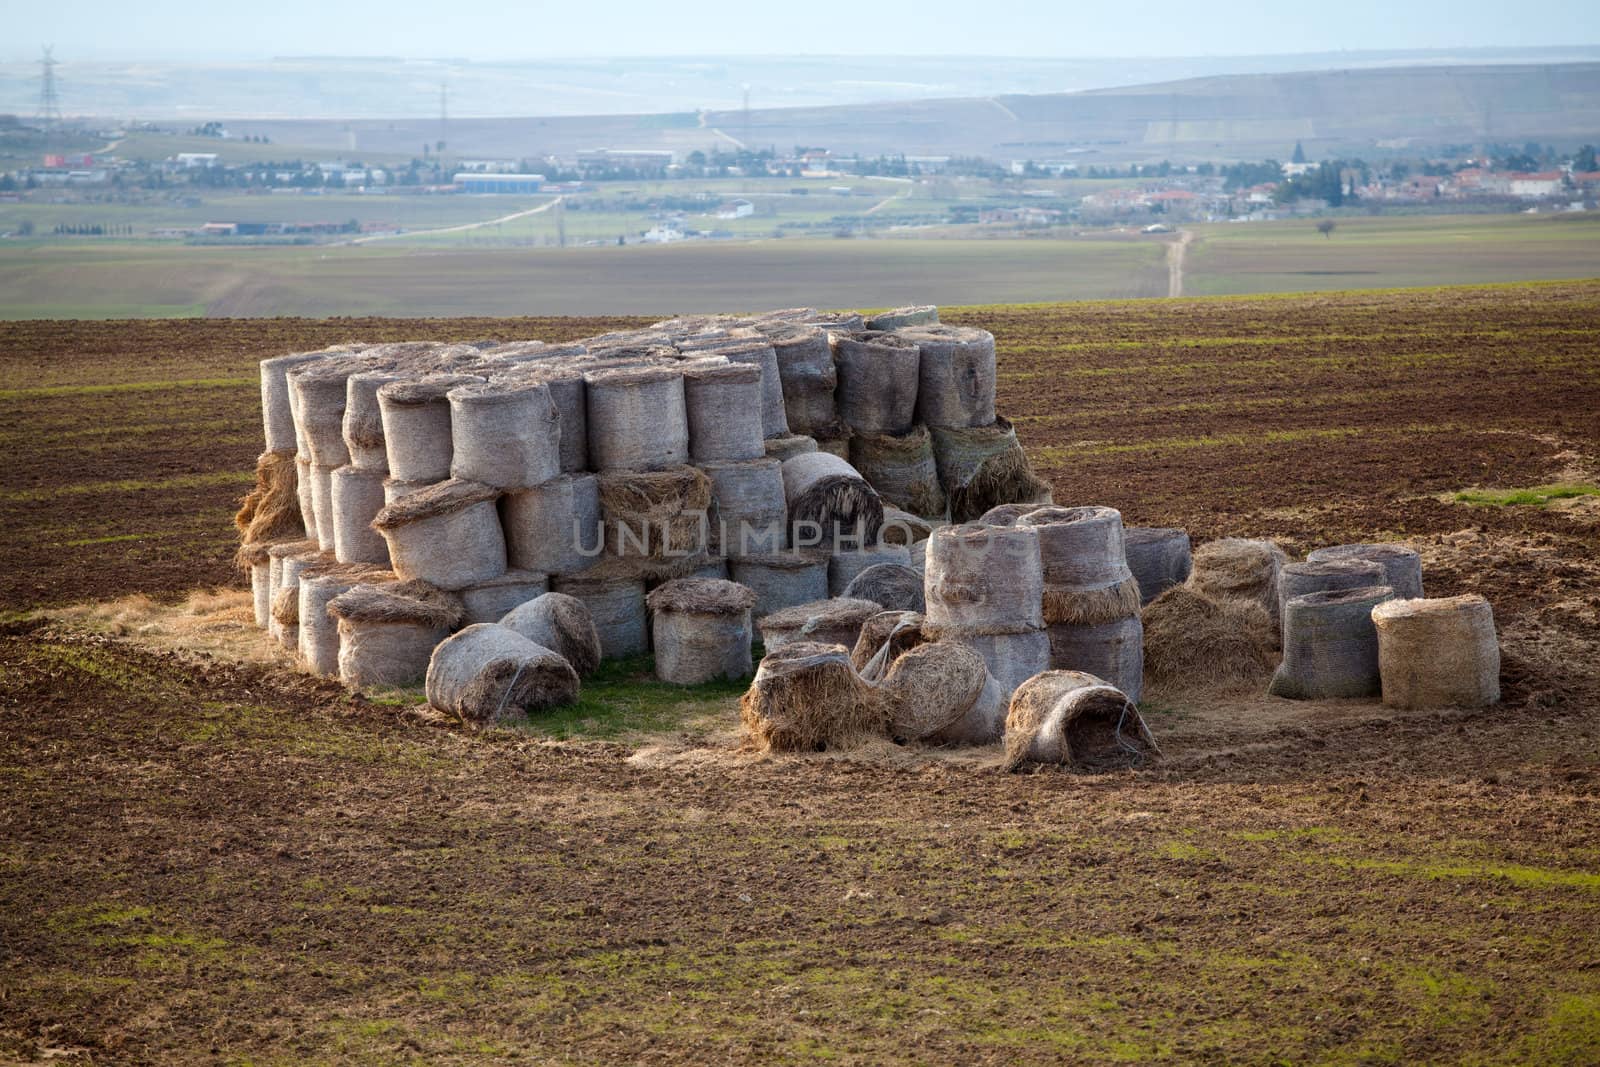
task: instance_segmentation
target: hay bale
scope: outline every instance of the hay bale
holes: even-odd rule
[[[765,439],[764,444],[764,453],[767,458],[782,462],[794,456],[818,451],[817,441],[811,437],[791,434]]]
[[[710,482],[713,507],[710,544],[723,555],[730,558],[781,553],[787,545],[787,503],[781,462],[773,459],[762,458],[747,462],[706,462],[701,468]]]
[[[828,557],[816,553],[785,552],[729,558],[729,569],[732,580],[748,587],[757,595],[752,615],[758,619],[790,607],[826,599],[828,595]]]
[[[920,367],[920,351],[916,343],[893,333],[862,332],[830,336],[838,377],[836,400],[841,420],[852,432],[897,435],[909,433],[914,426]]]
[[[716,354],[731,362],[757,366],[761,373],[761,397],[760,412],[764,438],[787,435],[789,431],[778,359],[772,344],[764,337],[751,331],[751,337],[716,346]]]
[[[937,474],[931,436],[926,427],[919,426],[901,436],[858,433],[849,438],[850,462],[879,494],[883,501],[914,515],[938,521],[945,517],[947,502]]]
[[[939,320],[937,307],[933,305],[921,305],[895,308],[866,318],[866,327],[871,330],[886,331],[937,324]]]
[[[605,548],[605,531],[602,524],[598,478],[592,474],[562,475],[541,485],[509,492],[500,499],[500,510],[510,567],[554,575],[568,575],[583,572],[598,562]]]
[[[1483,707],[1499,702],[1500,653],[1491,606],[1481,595],[1471,594],[1447,598],[1391,600],[1372,609],[1372,620],[1377,630],[1383,704],[1396,708]]]
[[[554,590],[579,600],[589,612],[597,633],[602,656],[606,659],[619,659],[643,654],[649,651],[649,638],[645,580],[641,577],[612,572],[608,567],[581,574],[556,576],[551,580]]]
[[[400,499],[440,483],[436,482],[418,482],[398,480],[391,477],[386,477],[383,484],[385,505],[391,504]]]
[[[560,419],[548,386],[534,381],[499,380],[458,386],[446,394],[450,409],[452,454],[450,477],[508,489],[539,485],[561,474]]]
[[[586,410],[589,459],[598,471],[656,470],[685,465],[688,459],[688,427],[683,377],[680,370],[659,365],[601,370],[587,374]]]
[[[279,542],[265,547],[268,563],[268,628],[270,636],[282,642],[281,628],[273,616],[273,607],[277,601],[279,593],[284,587],[284,560],[301,556],[316,558],[320,550],[315,539],[300,539],[291,541]],[[298,573],[297,567],[292,573]]]
[[[432,374],[413,380],[385,383],[377,391],[388,468],[391,476],[400,481],[436,483],[449,478],[453,453],[449,392],[454,388],[483,380],[474,376],[455,374]]]
[[[796,642],[818,642],[841,645],[846,649],[853,648],[867,619],[881,611],[882,606],[868,601],[839,598],[829,598],[785,608],[760,618],[757,623],[766,649],[770,652]]]
[[[1377,632],[1372,620],[1373,608],[1394,598],[1391,587],[1379,585],[1310,592],[1286,600],[1283,617],[1283,658],[1267,690],[1271,695],[1292,699],[1317,699],[1376,696],[1381,690]]]
[[[406,372],[394,369],[363,370],[350,376],[346,383],[346,402],[342,425],[342,434],[350,459],[350,465],[364,470],[389,471],[378,392],[383,385],[407,379]]]
[[[566,594],[551,591],[515,607],[500,620],[500,625],[508,627],[535,643],[552,650],[566,659],[580,677],[587,677],[597,669],[602,659],[600,638],[591,614],[584,602]]]
[[[814,438],[818,452],[830,454],[848,462],[850,434],[848,430],[841,427],[839,435],[821,435]]]
[[[981,329],[944,325],[930,325],[902,330],[901,334],[917,343],[921,354],[916,420],[928,426],[965,428],[991,426],[995,421],[996,354],[994,336]]]
[[[339,634],[339,677],[343,683],[354,688],[409,686],[424,680],[433,649],[447,637],[460,620],[463,610],[458,597],[420,582],[397,582],[380,584],[360,584],[334,598],[327,606],[327,613],[337,621]]]
[[[1114,508],[1092,506],[1067,508],[1048,506],[1030,511],[1016,520],[1016,526],[1037,528],[1043,581],[1042,605],[1045,623],[1091,626],[1137,616],[1141,605],[1138,585],[1126,562],[1121,514]]]
[[[471,624],[439,644],[433,651],[426,670],[425,689],[430,706],[471,723],[502,724],[518,721],[533,712],[575,702],[579,688],[579,677],[563,657],[510,629],[493,624]]]
[[[999,505],[1011,503],[1049,504],[1051,497],[1050,486],[1034,473],[1008,419],[998,416],[991,426],[959,428],[931,427],[937,471],[949,502],[951,519],[956,523],[970,522]]]
[[[268,452],[294,451],[299,443],[291,404],[288,374],[290,370],[330,358],[331,353],[326,351],[286,354],[260,361],[259,368],[264,435]]]
[[[858,572],[839,594],[846,598],[868,600],[881,604],[887,610],[902,610],[921,613],[925,607],[922,575],[907,563],[887,562],[872,565]]]
[[[647,605],[652,614],[652,646],[655,652],[655,677],[675,685],[694,685],[721,678],[738,679],[749,677],[753,669],[751,611],[756,599],[752,590],[729,581],[709,579],[685,578],[666,582],[648,595]]]
[[[1160,754],[1138,710],[1125,694],[1096,676],[1076,671],[1050,671],[1029,681],[1012,695],[1005,724],[1006,770],[1014,771],[1026,763],[1059,764],[1095,769],[1139,763]]]
[[[301,364],[288,372],[288,385],[293,396],[296,424],[312,462],[332,468],[350,463],[350,455],[344,439],[343,428],[349,377],[366,368],[366,363],[358,358],[346,356]]]
[[[506,571],[506,546],[496,507],[499,490],[480,483],[451,479],[410,495],[384,507],[372,524],[387,541],[392,568],[402,580],[421,580],[445,590],[458,590],[495,578]]]
[[[1038,528],[965,525],[937,529],[928,541],[925,590],[928,624],[942,633],[993,634],[1042,631],[1044,624],[1042,605],[1043,590]]]
[[[922,631],[923,617],[919,612],[896,610],[885,610],[868,617],[864,623],[851,653],[851,663],[865,680],[876,683],[881,680],[888,668],[901,654],[930,640]]]
[[[1139,586],[1142,604],[1148,604],[1166,590],[1187,580],[1192,568],[1192,555],[1190,538],[1186,531],[1177,528],[1124,527],[1124,541],[1127,564]]]
[[[690,455],[697,464],[709,462],[735,462],[764,458],[765,453],[761,412],[761,371],[759,365],[711,360],[698,360],[687,362],[683,370],[686,409],[688,418]]]
[[[844,548],[834,551],[829,560],[829,596],[843,596],[845,590],[857,576],[869,568],[885,563],[909,565],[909,552],[905,546],[878,543],[861,549]]]
[[[968,646],[980,654],[1007,700],[1014,690],[1028,679],[1050,668],[1051,645],[1048,633],[1042,630],[999,634],[976,634],[944,631],[926,624],[923,632],[939,640],[952,641]]]
[[[933,642],[919,645],[894,658],[878,684],[887,722],[889,736],[896,741],[923,741],[949,730],[962,721],[991,679],[981,656],[974,650],[954,642]]]
[[[865,317],[858,313],[845,311],[821,311],[813,313],[803,321],[807,324],[819,327],[830,333],[858,333],[867,329]]]
[[[929,542],[925,539],[911,543],[908,548],[910,558],[909,565],[921,575],[926,581],[926,555]]]
[[[1366,560],[1380,564],[1386,572],[1382,584],[1392,587],[1398,599],[1419,599],[1423,597],[1423,578],[1420,554],[1405,545],[1390,543],[1344,545],[1317,549],[1307,555],[1307,563],[1319,563],[1350,559]]]
[[[492,622],[497,623],[516,608],[543,595],[548,592],[549,579],[546,574],[509,568],[504,574],[461,590],[459,594],[464,606],[463,623],[468,625]]]
[[[300,575],[297,588],[298,657],[303,666],[313,674],[326,677],[337,676],[339,669],[340,640],[337,621],[328,613],[328,606],[334,599],[377,574],[385,573],[378,568],[363,564],[349,565],[337,564],[308,570]]]
[[[312,495],[316,538],[322,551],[334,552],[336,538],[336,519],[332,495],[333,474],[336,468],[313,463],[310,469],[310,480]]]
[[[986,510],[976,521],[979,525],[1013,526],[1025,515],[1045,505],[1037,502],[1029,502],[1001,504]]]
[[[1211,597],[1249,600],[1260,604],[1269,612],[1275,637],[1279,632],[1279,589],[1281,568],[1289,561],[1286,553],[1272,541],[1226,538],[1203,544],[1193,555],[1193,567],[1187,584]]]
[[[1152,683],[1168,689],[1199,691],[1254,688],[1274,665],[1276,637],[1271,618],[1260,601],[1213,597],[1186,583],[1169,589],[1145,607],[1142,613],[1145,675]]]
[[[1284,618],[1284,607],[1290,599],[1311,593],[1387,585],[1386,573],[1382,565],[1376,561],[1350,557],[1317,561],[1309,560],[1302,562],[1285,564],[1280,571],[1279,590],[1279,618]]]
[[[312,472],[313,465],[310,460],[297,456],[295,461],[296,473],[296,496],[303,528],[308,538],[315,539],[317,533],[315,499]]]
[[[1136,703],[1141,699],[1144,668],[1144,631],[1138,611],[1128,617],[1088,624],[1052,624],[1046,627],[1050,643],[1050,665],[1051,669],[1080,671],[1100,677],[1124,692]]]
[[[796,456],[784,462],[782,468],[790,530],[790,543],[797,547],[815,547],[844,539],[865,543],[875,543],[883,518],[882,501],[876,492],[849,463],[829,453],[817,452]]]
[[[306,533],[301,514],[297,461],[291,450],[262,453],[257,459],[255,485],[242,500],[233,521],[241,536],[241,549],[234,562],[244,570],[255,562],[247,548],[288,539],[302,539]]]
[[[761,752],[802,752],[847,750],[885,733],[885,719],[881,701],[875,689],[856,675],[842,646],[799,640],[782,649],[767,651],[748,690],[741,699],[740,710],[747,746]]]
[[[891,506],[885,505],[884,510],[884,519],[879,535],[879,540],[884,543],[908,546],[927,539],[939,523],[921,517]]]
[[[695,467],[684,466],[654,471],[613,471],[598,475],[598,497],[608,554],[617,558],[663,560],[705,554],[709,536],[709,513],[712,497],[711,480]]]
[[[252,559],[248,566],[251,585],[253,613],[254,621],[258,628],[267,629],[271,621],[272,592],[271,585],[271,567],[269,558],[265,555],[265,546],[242,546],[241,553],[244,547],[259,548],[259,557]]]
[[[782,323],[774,323],[756,327],[765,333],[773,348],[778,368],[787,424],[791,433],[808,435],[821,434],[836,436],[840,425],[835,395],[838,378],[832,349],[826,332],[817,326]]]
[[[372,528],[372,523],[386,505],[386,476],[383,471],[358,468],[351,464],[331,472],[331,491],[330,511],[333,528],[333,553],[340,563],[368,563],[387,567],[390,563],[387,543],[381,534]]]
[[[518,365],[520,379],[543,383],[549,390],[558,413],[561,471],[572,475],[588,468],[587,390],[585,371],[593,368],[582,345],[551,346],[549,359]]]

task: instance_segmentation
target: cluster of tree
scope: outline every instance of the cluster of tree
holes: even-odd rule
[[[80,236],[131,236],[134,228],[130,225],[80,224],[56,224],[53,232],[57,235]],[[28,233],[32,232],[31,224],[27,228]]]
[[[1244,162],[1223,166],[1220,172],[1224,180],[1224,190],[1230,192],[1266,183],[1276,183],[1282,180],[1283,168],[1278,161],[1270,159],[1259,163],[1250,163]]]
[[[1280,203],[1303,199],[1322,199],[1331,207],[1338,207],[1355,197],[1353,180],[1347,190],[1345,174],[1346,164],[1342,161],[1327,161],[1313,169],[1293,176],[1280,183],[1274,195]]]

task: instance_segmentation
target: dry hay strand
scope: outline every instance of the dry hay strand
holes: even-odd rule
[[[1124,693],[1094,675],[1076,671],[1046,671],[1021,684],[1012,696],[1006,720],[1004,770],[1013,772],[1026,763],[1053,763],[1093,769],[1135,765],[1160,754],[1140,713]]]
[[[1048,504],[1052,496],[1050,486],[1035,474],[1016,436],[1013,424],[1003,416],[997,416],[996,421],[988,427],[932,429],[938,473],[949,501],[951,520],[956,523],[972,522],[999,505],[1014,503]]]
[[[866,621],[884,609],[874,602],[852,599],[832,598],[798,605],[775,612],[759,620],[758,626],[765,646],[770,652],[792,643],[818,643],[838,644],[847,649],[853,648]]]
[[[923,576],[908,564],[889,562],[869,566],[855,575],[840,594],[844,597],[872,601],[880,604],[887,610],[900,610],[921,613],[925,607]]]
[[[918,425],[904,435],[856,433],[849,440],[849,461],[875,489],[885,503],[925,519],[942,520],[948,503],[935,466],[931,434],[927,427]]]
[[[1271,541],[1225,538],[1204,544],[1193,553],[1193,567],[1187,584],[1201,592],[1218,599],[1244,599],[1260,603],[1270,616],[1275,636],[1278,626],[1280,571],[1289,560],[1284,550]]]
[[[865,679],[872,682],[879,681],[890,664],[902,654],[933,639],[924,634],[922,627],[924,617],[920,612],[888,610],[870,616],[862,625],[860,634],[851,652],[851,663]]]
[[[746,748],[759,752],[813,752],[847,750],[885,734],[885,713],[879,693],[855,673],[844,646],[798,641],[764,656],[753,681],[739,703]]]
[[[502,618],[500,624],[514,630],[535,643],[552,650],[566,659],[580,677],[586,677],[598,669],[602,656],[600,638],[592,615],[583,601],[564,593],[549,592],[517,607]]]
[[[1062,625],[1085,626],[1111,622],[1138,615],[1141,608],[1140,588],[1136,578],[1131,576],[1112,585],[1094,589],[1052,587],[1048,585],[1043,587],[1042,604],[1046,625]]]
[[[241,536],[242,544],[235,557],[235,565],[243,572],[258,560],[259,546],[288,539],[301,539],[307,534],[302,521],[298,491],[298,477],[295,453],[291,450],[264,452],[258,457],[255,486],[242,500],[233,521]]]
[[[711,480],[700,470],[686,465],[659,471],[602,473],[598,477],[599,501],[605,529],[607,552],[619,558],[645,557],[654,560],[703,555],[706,550],[709,512],[713,496]]]
[[[1446,598],[1390,600],[1371,609],[1371,620],[1376,628],[1383,704],[1398,708],[1481,707],[1499,702],[1500,650],[1491,605],[1482,595],[1469,594]]]
[[[299,615],[298,586],[279,589],[275,595],[272,603],[271,614],[272,619],[284,627],[298,626]]]
[[[752,609],[756,600],[755,592],[742,585],[726,580],[688,577],[669,581],[657,587],[646,598],[648,608],[653,612],[662,612],[709,615],[739,615]]]
[[[337,619],[360,622],[391,623],[413,623],[437,627],[452,628],[459,624],[464,614],[464,607],[459,596],[415,580],[358,585],[331,601],[328,606],[329,615]]]
[[[1144,672],[1151,684],[1173,691],[1217,691],[1256,687],[1275,664],[1276,632],[1264,606],[1256,601],[1213,597],[1187,584],[1168,589],[1143,609]]]
[[[421,520],[442,517],[465,509],[475,504],[497,500],[501,493],[499,489],[485,484],[462,479],[451,479],[431,484],[415,492],[409,493],[385,506],[373,521],[373,527],[382,530],[393,530]]]
[[[981,655],[969,647],[953,642],[922,643],[898,656],[889,666],[879,685],[890,735],[895,740],[920,741],[947,730],[963,719],[989,681],[989,673]]]

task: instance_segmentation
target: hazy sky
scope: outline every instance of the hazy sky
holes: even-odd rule
[[[61,58],[237,59],[292,55],[370,55],[502,59],[566,56],[755,54],[1012,55],[1079,57],[1236,55],[1361,50],[1600,44],[1600,4],[1593,0],[1552,0],[1532,6],[1493,0],[1347,0],[1324,4],[1298,4],[1275,0],[1129,0],[1087,3],[950,0],[806,0],[800,3],[640,0],[522,4],[505,0],[453,3],[434,0],[276,0],[247,4],[202,0],[67,0],[44,4],[3,0],[3,59],[36,58],[39,45],[53,43]]]

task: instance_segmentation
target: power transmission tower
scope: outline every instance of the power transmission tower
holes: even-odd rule
[[[43,57],[39,62],[41,69],[41,82],[39,102],[36,118],[39,127],[46,135],[47,140],[57,133],[62,123],[62,117],[55,71],[58,62],[53,57],[53,46],[44,46]]]
[[[439,138],[437,144],[437,150],[441,157],[446,148],[448,139],[447,84],[442,82],[440,88],[440,119]]]

